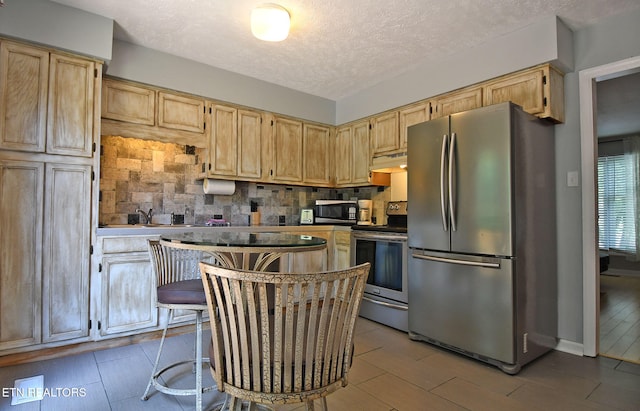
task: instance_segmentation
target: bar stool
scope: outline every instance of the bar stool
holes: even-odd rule
[[[242,410],[242,402],[249,402],[248,409],[253,411],[262,405],[269,407],[278,404],[304,403],[307,411],[315,409],[314,400],[320,400],[322,410],[328,410],[326,396],[348,384],[348,377],[353,357],[353,337],[356,320],[370,267],[370,262],[342,270],[305,273],[277,273],[230,269],[205,263],[200,264],[207,295],[212,341],[209,351],[211,372],[217,384],[218,391],[227,393],[230,410]]]
[[[202,394],[212,390],[216,386],[202,387],[202,367],[203,361],[208,362],[209,358],[202,358],[202,319],[203,313],[208,307],[198,264],[205,258],[201,251],[180,249],[163,246],[158,240],[149,240],[148,244],[151,261],[156,280],[157,294],[157,307],[167,309],[166,325],[165,325],[152,373],[146,389],[141,399],[144,401],[148,399],[151,385],[158,391],[171,395],[196,395],[196,410],[202,411]],[[196,314],[196,325],[195,358],[171,364],[157,371],[169,323],[175,309],[193,310]],[[162,384],[159,379],[163,373],[177,366],[188,363],[194,363],[196,377],[195,388],[185,389],[172,388]]]

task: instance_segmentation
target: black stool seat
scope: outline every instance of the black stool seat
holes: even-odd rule
[[[165,304],[201,304],[206,306],[206,297],[201,279],[193,279],[191,280],[185,280],[163,285],[157,288],[157,297],[158,303]]]

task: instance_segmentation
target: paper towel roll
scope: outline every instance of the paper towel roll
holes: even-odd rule
[[[224,180],[210,179],[204,179],[203,184],[203,190],[205,194],[231,195],[235,193],[235,181]]]

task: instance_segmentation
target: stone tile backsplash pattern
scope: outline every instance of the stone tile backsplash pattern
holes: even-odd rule
[[[170,224],[172,214],[184,217],[184,224],[204,224],[211,218],[220,216],[233,225],[250,225],[250,201],[257,202],[262,225],[279,225],[279,216],[285,216],[286,225],[299,225],[300,208],[312,207],[316,199],[344,199],[357,198],[374,200],[374,215],[383,223],[385,202],[389,199],[388,190],[379,191],[376,186],[356,189],[330,189],[243,182],[237,181],[234,195],[212,195],[203,193],[201,175],[202,151],[188,146],[115,136],[103,136],[101,143],[100,200],[99,224],[126,224],[140,215],[135,210],[139,208],[145,211],[153,209],[152,223]]]

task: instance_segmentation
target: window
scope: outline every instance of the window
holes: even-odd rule
[[[612,249],[635,255],[636,250],[635,198],[633,163],[633,156],[620,154],[598,158],[598,208],[599,218],[598,222],[599,232],[599,249]]]

